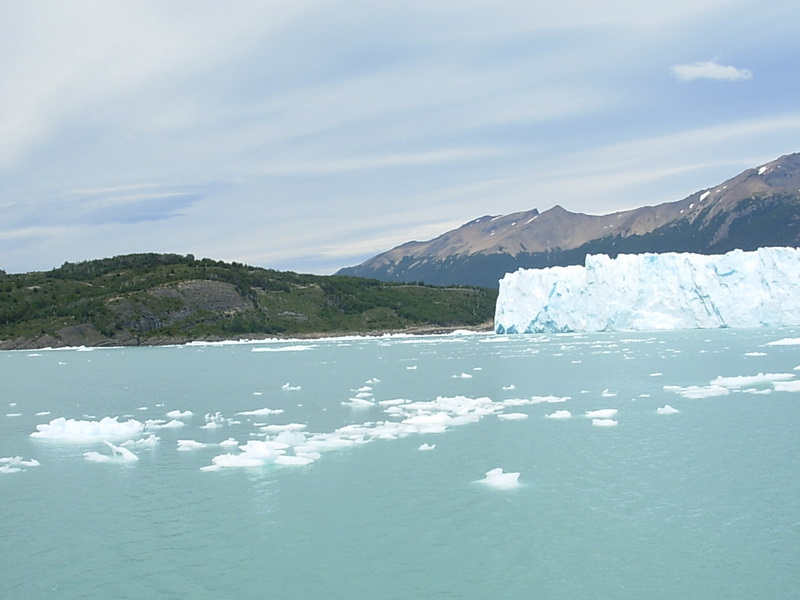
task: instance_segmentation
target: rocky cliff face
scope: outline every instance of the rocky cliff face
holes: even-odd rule
[[[343,269],[338,273],[398,281],[422,281],[433,284],[468,284],[495,287],[504,274],[522,268],[533,268],[582,263],[587,253],[609,254],[676,251],[715,254],[738,248],[749,250],[764,246],[800,245],[800,154],[792,154],[744,172],[714,187],[699,191],[680,201],[599,216],[569,212],[558,205],[541,213],[537,210],[498,216],[483,216],[427,242],[409,242],[372,258],[358,266]]]

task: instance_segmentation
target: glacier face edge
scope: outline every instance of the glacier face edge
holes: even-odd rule
[[[800,325],[800,248],[770,247],[750,252],[735,250],[723,255],[706,255],[679,253],[620,255],[613,259],[605,255],[587,255],[584,266],[553,267],[542,269],[522,269],[505,275],[500,281],[494,323],[496,333],[537,333],[615,331],[634,331],[734,327],[741,328]]]

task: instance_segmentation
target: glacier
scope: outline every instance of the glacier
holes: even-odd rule
[[[494,324],[497,334],[694,329],[732,327],[741,328],[800,325],[800,249],[787,247],[771,247],[750,251],[735,250],[722,255],[706,255],[679,253],[620,255],[613,259],[606,255],[586,255],[585,265],[520,270],[505,275],[500,281]]]

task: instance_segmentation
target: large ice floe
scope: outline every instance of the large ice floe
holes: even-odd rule
[[[29,435],[34,438],[81,442],[104,441],[116,441],[129,440],[139,436],[143,433],[145,426],[142,422],[132,419],[125,421],[119,421],[117,417],[105,417],[98,421],[77,420],[59,417],[46,424],[40,424],[36,426],[37,430]]]
[[[522,269],[506,275],[500,282],[495,317],[496,333],[522,333],[696,329],[730,327],[793,326],[800,324],[800,248],[775,247],[749,252],[736,250],[723,255],[702,255],[678,253],[625,255],[612,259],[605,255],[588,255],[583,266],[554,267],[543,269]]]

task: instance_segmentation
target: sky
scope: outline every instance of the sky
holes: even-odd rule
[[[411,240],[428,240],[478,217],[560,206],[575,213],[604,214],[681,199],[782,155],[800,151],[800,4],[795,0],[562,0],[555,2],[476,0],[441,1],[203,0],[24,2],[0,0],[0,268],[10,273],[51,270],[63,264],[138,252],[169,252],[305,273],[330,274]]]

